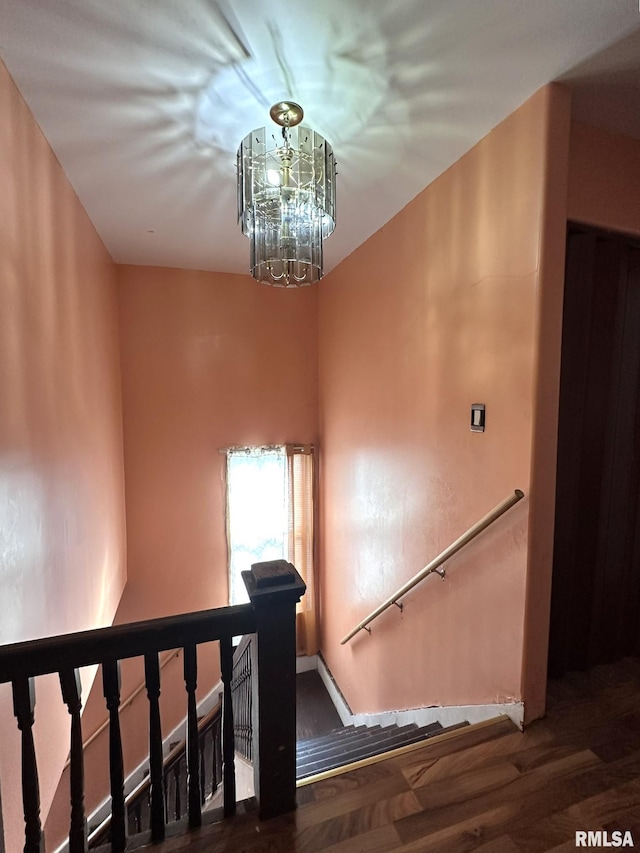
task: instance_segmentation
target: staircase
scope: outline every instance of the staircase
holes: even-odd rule
[[[255,803],[259,821],[291,812],[296,808],[295,752],[296,720],[295,651],[295,607],[306,587],[292,565],[277,560],[280,582],[273,584],[274,563],[254,564],[250,572],[243,572],[249,603],[0,646],[0,684],[11,684],[13,708],[21,743],[21,781],[24,821],[24,853],[38,853],[67,844],[70,851],[87,851],[87,824],[85,809],[84,756],[80,668],[100,664],[108,724],[108,814],[97,832],[108,829],[112,851],[131,850],[142,826],[142,808],[130,816],[125,796],[125,772],[120,721],[121,697],[120,660],[137,657],[143,659],[146,691],[149,708],[148,799],[148,841],[158,843],[177,830],[196,829],[202,825],[203,797],[218,788],[220,769],[222,776],[223,824],[232,820],[236,808],[234,711],[241,724],[245,716],[251,720],[251,756],[255,771]],[[64,839],[62,826],[46,848],[41,819],[37,759],[34,738],[36,676],[59,675],[62,703],[70,714],[69,785],[70,812],[68,843]],[[186,743],[181,759],[167,779],[164,766],[160,706],[161,682],[160,653],[182,649],[186,708]],[[222,695],[221,747],[213,736],[204,744],[197,717],[198,648],[215,641],[219,646]],[[234,676],[233,636],[252,636],[250,689],[244,691],[247,707],[233,700],[246,681]],[[240,730],[239,747],[246,733]],[[133,837],[127,842],[127,829]]]
[[[346,726],[338,728],[325,735],[298,741],[296,749],[296,776],[298,781],[364,760],[382,755],[397,748],[420,743],[435,735],[463,727],[469,724],[462,723],[444,729],[439,722],[420,727],[414,724],[402,726]]]

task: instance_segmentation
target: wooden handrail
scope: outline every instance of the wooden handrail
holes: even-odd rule
[[[243,604],[92,630],[50,638],[40,639],[0,646],[0,683],[11,681],[16,678],[54,673],[69,667],[75,668],[98,664],[107,659],[117,660],[141,656],[151,649],[158,652],[181,648],[188,637],[190,643],[198,644],[218,639],[223,636],[231,636],[254,632],[256,628],[255,614],[250,604]]]
[[[395,604],[407,593],[430,574],[437,573],[444,579],[444,571],[438,571],[441,565],[491,524],[525,496],[523,491],[516,489],[513,494],[503,501],[470,528],[400,588],[373,611],[341,640],[341,644],[345,644],[363,629],[372,632],[368,625],[389,607]]]

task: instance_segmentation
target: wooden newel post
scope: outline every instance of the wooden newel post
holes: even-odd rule
[[[292,810],[296,807],[296,605],[306,590],[305,584],[293,565],[283,560],[253,564],[251,572],[243,572],[243,579],[256,615],[256,636],[252,646],[253,692],[252,710],[254,745],[254,786],[261,819],[268,819]]]

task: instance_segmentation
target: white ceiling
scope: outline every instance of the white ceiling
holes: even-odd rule
[[[253,128],[269,124],[269,105],[286,96],[303,104],[306,122],[332,142],[338,163],[338,225],[325,247],[325,269],[330,269],[380,227],[438,175],[543,84],[560,77],[575,87],[577,116],[640,136],[640,13],[635,0],[299,0],[67,0],[0,0],[0,53],[111,254],[116,262],[238,272],[248,268],[248,243],[236,226],[235,152],[241,138]]]

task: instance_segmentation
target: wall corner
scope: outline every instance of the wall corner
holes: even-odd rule
[[[530,501],[521,695],[525,704],[525,725],[544,715],[545,710],[553,551],[558,412],[562,324],[571,112],[571,94],[566,87],[554,83],[544,87],[538,94],[545,101],[545,163],[542,214],[540,229],[534,379]]]

